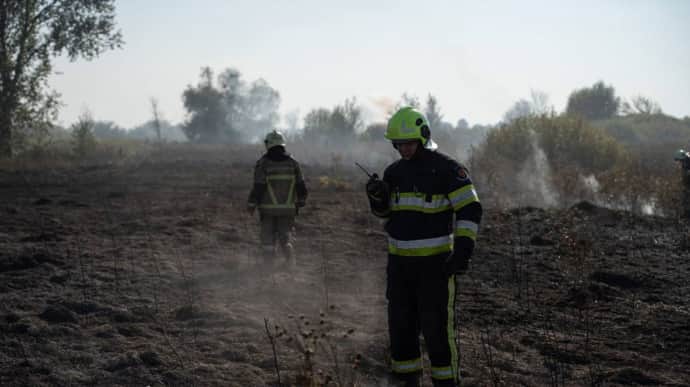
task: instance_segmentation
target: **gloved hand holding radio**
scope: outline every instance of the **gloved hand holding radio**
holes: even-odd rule
[[[381,202],[387,199],[388,195],[388,184],[380,179],[375,172],[369,179],[366,184],[366,188],[367,196],[372,200],[376,202]]]

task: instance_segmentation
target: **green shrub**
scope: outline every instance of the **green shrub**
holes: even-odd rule
[[[616,164],[625,158],[627,153],[624,148],[602,130],[588,125],[586,121],[576,118],[564,116],[529,116],[516,119],[489,133],[485,142],[482,147],[488,156],[496,155],[519,164],[524,162],[533,152],[535,146],[542,150],[552,166],[556,168],[567,167],[575,167],[587,174],[601,172]]]
[[[96,140],[93,132],[94,122],[92,118],[87,114],[83,114],[76,123],[72,125],[72,150],[76,158],[82,159],[93,153],[96,147]]]

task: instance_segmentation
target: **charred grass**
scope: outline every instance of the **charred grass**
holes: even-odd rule
[[[385,236],[380,222],[370,214],[362,189],[365,179],[358,170],[342,166],[303,165],[312,196],[296,222],[298,267],[262,266],[256,261],[258,222],[244,212],[254,159],[224,153],[202,158],[192,153],[161,152],[156,157],[82,167],[5,168],[0,174],[0,348],[0,385],[215,385],[222,386],[302,385],[385,386],[388,361],[385,290]],[[463,384],[469,386],[542,386],[689,385],[690,343],[690,272],[687,223],[671,217],[646,216],[581,202],[557,210],[520,206],[505,210],[489,200],[472,271],[460,280],[457,310]]]

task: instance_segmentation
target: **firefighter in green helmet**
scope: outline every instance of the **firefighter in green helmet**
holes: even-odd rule
[[[396,383],[408,386],[421,385],[422,357],[420,347],[420,332],[424,337],[431,365],[431,377],[434,386],[456,386],[459,380],[455,319],[456,278],[468,270],[482,214],[482,209],[476,191],[466,168],[448,156],[436,151],[437,146],[432,140],[428,120],[422,113],[411,107],[404,107],[396,112],[389,120],[385,136],[399,152],[401,159],[387,167],[381,180],[375,175],[367,182],[366,189],[372,212],[377,216],[387,219],[385,228],[388,235],[387,289],[389,334],[393,377]]]
[[[681,171],[682,186],[681,211],[681,216],[690,219],[690,152],[681,149],[676,152],[674,156],[674,160],[679,163]]]
[[[273,130],[267,134],[264,140],[266,152],[257,162],[254,169],[253,186],[248,199],[247,210],[251,215],[258,208],[260,219],[260,234],[261,254],[265,264],[273,265],[277,263],[276,256],[281,252],[289,266],[295,266],[295,255],[293,250],[294,236],[294,223],[299,208],[305,205],[308,193],[301,170],[300,165],[286,150],[284,137],[280,132]]]

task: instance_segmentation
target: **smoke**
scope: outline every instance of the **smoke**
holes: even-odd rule
[[[395,111],[397,104],[396,100],[388,97],[379,97],[377,98],[371,98],[370,102],[372,106],[372,110],[378,113],[376,120],[382,122],[386,120],[388,116],[389,116]]]
[[[579,176],[579,180],[582,186],[586,191],[580,193],[580,200],[590,200],[596,205],[601,207],[615,210],[630,211],[644,215],[655,216],[664,216],[664,212],[656,197],[638,197],[633,200],[628,199],[619,196],[616,200],[601,194],[601,184],[593,174],[585,176]]]
[[[657,214],[661,215],[661,211],[657,208],[657,204],[655,200],[651,199],[652,200],[642,202],[641,205],[641,211],[643,215],[653,215]]]
[[[584,187],[585,187],[593,194],[598,194],[600,189],[600,184],[599,182],[593,174],[591,174],[587,176],[580,176],[580,180]]]
[[[532,152],[530,156],[523,164],[516,176],[516,182],[521,192],[518,197],[518,201],[520,205],[528,205],[542,207],[556,207],[559,203],[558,196],[551,183],[552,172],[547,156],[537,143],[535,134],[531,131],[531,144]]]

